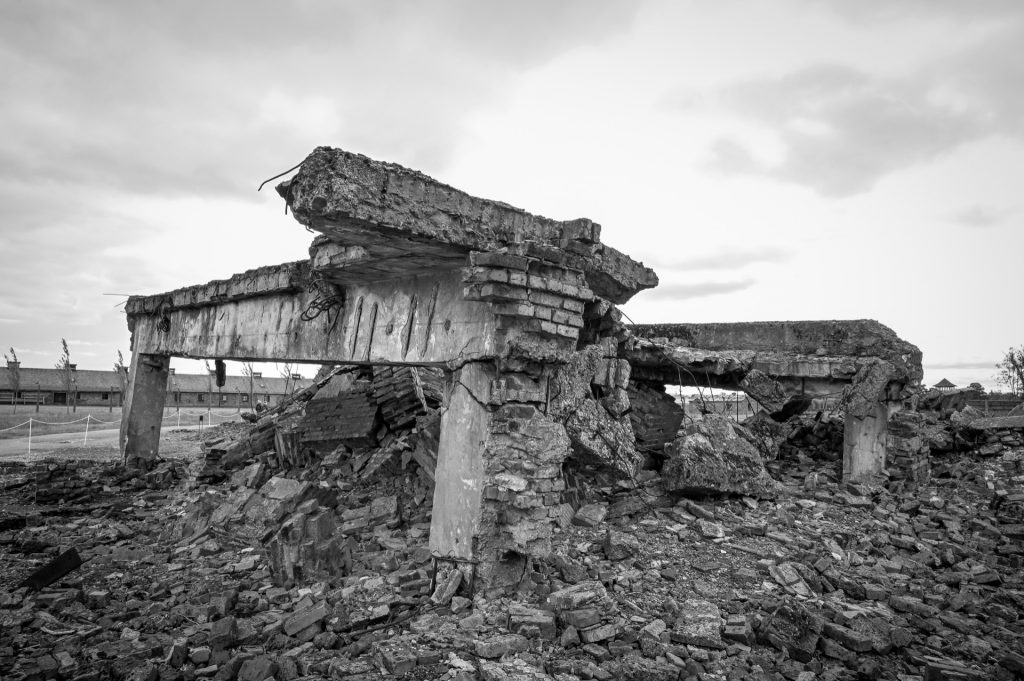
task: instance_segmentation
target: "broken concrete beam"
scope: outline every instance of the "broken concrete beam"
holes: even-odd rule
[[[400,262],[406,276],[435,271],[439,263],[470,251],[495,251],[506,247],[515,255],[555,258],[559,263],[582,270],[595,294],[617,303],[624,303],[636,292],[657,285],[655,272],[600,242],[600,226],[585,218],[563,222],[536,216],[503,203],[477,198],[409,169],[330,147],[318,147],[303,162],[297,174],[276,188],[300,223],[325,235],[338,245],[363,248],[368,266],[373,259]],[[358,258],[345,262],[345,270],[360,266]]]
[[[759,353],[781,352],[798,355],[815,356],[828,356],[877,357],[905,366],[908,376],[920,376],[920,350],[897,336],[894,331],[874,320],[809,320],[805,321],[781,321],[714,323],[703,324],[687,323],[630,325],[630,329],[637,337],[670,339],[671,343],[682,346],[710,350],[747,350]]]
[[[886,463],[887,428],[889,415],[888,408],[884,404],[876,403],[872,412],[861,416],[847,413],[844,424],[843,467],[843,479],[851,481],[862,480],[881,473]]]
[[[460,558],[473,558],[473,543],[479,524],[484,478],[484,463],[480,446],[486,440],[490,419],[486,405],[487,393],[494,376],[487,368],[478,363],[470,363],[453,375],[453,385],[446,410],[442,414],[435,475],[435,485],[429,547],[435,554]]]
[[[169,310],[218,305],[251,298],[281,294],[293,294],[307,289],[310,284],[310,265],[306,260],[252,269],[223,280],[214,280],[207,283],[180,288],[163,294],[148,296],[131,296],[125,306],[125,311],[129,316],[157,314]]]
[[[397,280],[368,280],[353,284],[326,296],[320,291],[283,289],[258,291],[258,295],[221,302],[206,297],[204,304],[170,305],[166,294],[130,299],[134,311],[128,317],[135,352],[186,357],[213,357],[235,360],[318,362],[328,361],[367,364],[402,364],[441,365],[451,362],[498,356],[504,351],[495,334],[496,317],[487,303],[465,300],[459,271],[434,271],[422,277]],[[278,267],[291,268],[290,263]]]
[[[50,585],[72,572],[82,565],[82,560],[75,548],[70,548],[34,572],[19,584],[19,587],[27,587],[34,590],[38,590]]]
[[[147,470],[156,464],[170,362],[170,356],[145,354],[135,344],[129,374],[129,384],[122,411],[122,422],[120,430],[120,448],[123,460],[128,467]]]
[[[650,379],[659,376],[665,384],[709,385],[706,379],[718,379],[720,383],[711,386],[736,389],[747,374],[756,369],[785,385],[790,394],[830,394],[836,392],[836,387],[853,382],[858,372],[868,365],[884,363],[888,372],[885,381],[908,389],[919,385],[923,373],[920,350],[897,336],[891,329],[873,320],[834,320],[826,321],[750,322],[719,324],[668,324],[634,325],[627,327],[637,338],[627,353],[636,378]]]

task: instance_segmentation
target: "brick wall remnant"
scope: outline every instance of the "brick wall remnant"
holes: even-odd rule
[[[638,449],[658,457],[663,457],[665,445],[673,440],[684,419],[683,406],[666,392],[664,384],[653,384],[645,382],[631,382],[628,389],[631,408],[630,417],[636,439],[636,445]]]
[[[890,417],[888,424],[887,437],[886,467],[890,478],[918,484],[927,484],[931,476],[930,448],[925,435],[925,416],[916,412],[898,412]]]

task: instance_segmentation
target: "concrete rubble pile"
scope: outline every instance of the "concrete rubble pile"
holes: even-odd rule
[[[779,483],[773,499],[731,494],[698,500],[673,495],[668,476],[648,468],[630,478],[590,479],[585,498],[553,532],[548,556],[531,560],[517,582],[507,587],[466,580],[458,567],[436,559],[429,548],[430,500],[412,498],[420,479],[397,457],[361,481],[334,451],[305,466],[272,472],[259,456],[218,483],[200,482],[201,444],[197,442],[193,461],[166,461],[164,469],[192,472],[166,486],[148,487],[112,463],[7,465],[3,471],[0,598],[0,666],[6,679],[300,679],[304,678],[615,679],[1013,679],[1024,673],[1024,591],[1024,448],[1007,448],[997,456],[983,453],[984,444],[960,452],[931,455],[930,478],[921,484],[884,476],[868,483],[843,482],[840,459],[790,447],[765,465]],[[25,587],[31,577],[62,562],[70,548],[78,558],[51,582]],[[79,479],[93,480],[89,499],[80,497]],[[53,495],[59,477],[69,480],[64,496]],[[217,428],[205,444],[224,436]]]
[[[268,267],[154,296],[132,297],[126,306],[134,348],[122,430],[123,467],[101,466],[87,476],[98,497],[90,499],[73,473],[4,470],[0,555],[11,567],[0,575],[0,670],[4,679],[285,680],[318,678],[828,680],[1010,679],[1023,673],[1020,567],[1024,561],[1024,452],[1017,417],[977,418],[958,402],[920,398],[921,353],[887,327],[871,320],[625,325],[616,306],[658,283],[653,271],[602,242],[600,226],[586,219],[558,222],[460,192],[417,172],[335,149],[317,148],[278,190],[296,220],[317,233],[306,261]],[[312,385],[243,425],[218,426],[183,460],[160,461],[156,436],[171,356],[317,363],[327,366]],[[762,411],[742,423],[716,414],[688,415],[676,399],[680,385],[743,391]]]

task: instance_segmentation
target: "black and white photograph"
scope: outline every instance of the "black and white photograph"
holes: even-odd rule
[[[0,681],[617,681],[1011,681],[1024,678],[1024,8],[1022,0],[0,0]]]

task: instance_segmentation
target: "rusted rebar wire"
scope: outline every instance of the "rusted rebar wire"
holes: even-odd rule
[[[266,180],[260,184],[257,191],[261,191],[264,185],[271,181],[279,178],[301,167],[302,163],[302,162]]]

